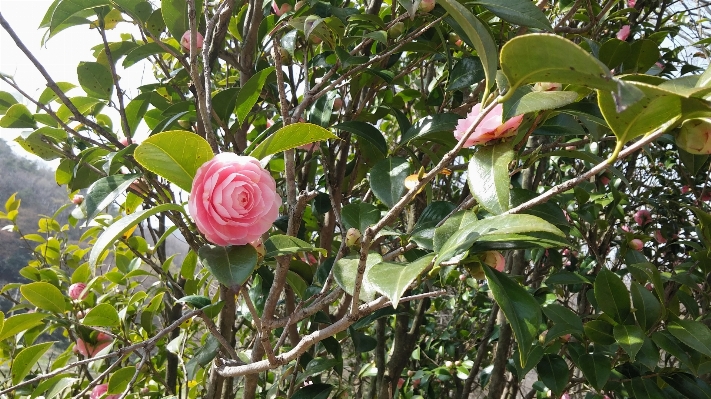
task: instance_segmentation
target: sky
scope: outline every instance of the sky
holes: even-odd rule
[[[55,81],[73,83],[78,86],[76,67],[80,61],[95,61],[90,48],[102,42],[99,32],[84,25],[67,29],[59,33],[41,46],[41,42],[46,29],[38,27],[52,0],[0,0],[0,12],[28,48],[46,69]],[[5,30],[0,28],[0,72],[12,76],[23,90],[37,98],[46,86],[46,82],[30,61],[15,44],[11,37]],[[120,82],[122,89],[127,91],[131,99],[136,93],[136,87],[154,81],[150,64],[145,60],[125,70],[119,61],[116,72],[121,78]],[[0,129],[0,138],[8,141],[19,154],[43,162],[39,158],[25,152],[11,141],[21,133],[21,129]],[[121,33],[129,33],[138,31],[129,23],[121,22],[114,29],[107,32],[108,42],[118,41]],[[103,111],[113,119],[115,127],[119,126],[118,113],[107,108]],[[18,97],[17,93],[4,82],[0,82],[0,90],[9,92]],[[32,112],[36,109],[34,105],[23,99],[22,103],[26,104]],[[69,95],[83,95],[82,89],[74,89]]]

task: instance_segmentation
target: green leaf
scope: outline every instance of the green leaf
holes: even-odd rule
[[[320,252],[325,255],[326,251],[320,248],[317,248],[310,244],[302,240],[295,237],[284,235],[273,235],[264,243],[266,252],[265,257],[275,257],[281,255],[285,255],[303,251],[308,252]]]
[[[53,345],[54,341],[52,342],[45,342],[25,348],[18,353],[14,358],[12,362],[11,375],[13,385],[17,384],[23,380],[30,372],[34,367],[38,366],[38,361],[47,350]]]
[[[20,314],[17,314],[5,319],[1,330],[0,331],[0,342],[10,337],[14,337],[18,334],[29,329],[42,324],[42,320],[48,315],[43,313],[24,313]]]
[[[510,192],[509,163],[514,159],[513,142],[510,141],[493,146],[486,146],[478,149],[469,162],[467,179],[471,193],[482,206],[491,213],[497,215],[507,211],[510,205]]]
[[[506,113],[504,118],[508,119],[517,115],[545,110],[556,109],[570,104],[576,101],[580,95],[576,92],[572,91],[551,91],[537,92],[533,91],[523,95]]]
[[[51,15],[51,19],[49,21],[49,31],[53,32],[63,23],[75,14],[85,9],[110,5],[109,0],[83,0],[79,1],[73,0],[60,0],[56,5],[56,7]]]
[[[64,297],[59,289],[55,286],[46,282],[36,282],[21,286],[20,290],[23,296],[31,303],[39,308],[52,312],[61,313],[65,312],[65,304]]]
[[[666,399],[668,396],[664,394],[653,379],[636,377],[630,381],[626,381],[624,384],[631,398],[642,399]]]
[[[579,316],[569,309],[559,304],[549,304],[542,309],[547,318],[551,320],[554,324],[549,330],[546,336],[546,342],[550,342],[555,339],[564,335],[574,333],[583,334],[583,324]]]
[[[629,293],[626,286],[618,276],[604,267],[597,276],[594,283],[594,293],[600,309],[619,323],[624,323],[630,312],[631,307]]]
[[[173,37],[179,42],[185,32],[189,30],[188,9],[187,1],[183,0],[161,0],[161,12],[166,26]],[[203,7],[202,6],[203,0],[195,0],[196,21],[200,21]]]
[[[379,151],[386,157],[388,153],[388,147],[385,139],[380,131],[373,126],[365,122],[355,121],[347,121],[334,126],[333,128],[349,132],[368,141]]]
[[[5,128],[36,128],[36,123],[32,115],[25,105],[17,103],[8,108],[4,116],[0,120],[0,127]]]
[[[135,366],[128,366],[120,369],[112,373],[110,377],[109,377],[107,394],[120,394],[127,388],[129,383],[136,371]]]
[[[358,229],[363,234],[367,228],[377,223],[380,218],[380,210],[372,204],[366,203],[355,203],[347,205],[342,208],[342,217],[345,229],[354,228]]]
[[[110,71],[106,66],[96,62],[80,62],[77,68],[78,80],[82,89],[86,92],[88,96],[105,100],[110,100],[113,89],[113,79]]]
[[[115,308],[111,305],[107,303],[101,303],[90,310],[86,315],[82,321],[82,324],[89,326],[104,327],[112,327],[120,324],[119,316]]]
[[[43,90],[38,100],[39,104],[47,104],[51,101],[57,98],[56,93],[50,88],[48,87]],[[56,82],[56,83],[61,92],[66,93],[77,86],[73,84],[66,82]]]
[[[85,200],[87,219],[87,224],[94,219],[102,209],[107,208],[119,195],[123,194],[126,190],[135,180],[141,176],[140,174],[129,174],[127,175],[114,175],[103,178],[93,183],[88,189]]]
[[[393,157],[382,160],[375,164],[370,171],[369,178],[370,185],[374,195],[391,209],[402,197],[406,193],[405,180],[410,173],[410,164],[406,159]]]
[[[578,366],[590,384],[598,391],[602,390],[609,378],[611,372],[612,366],[610,359],[605,355],[598,353],[591,354],[585,354],[579,357],[577,363]]]
[[[234,113],[236,104],[237,97],[239,93],[239,88],[227,88],[229,89],[222,90],[213,95],[212,101],[214,110],[217,115],[223,122],[228,123],[232,114]]]
[[[58,148],[58,144],[66,140],[68,134],[62,129],[58,129],[50,127],[42,127],[34,131],[24,132],[14,140],[27,151],[40,157],[45,160],[54,160],[64,155]],[[50,143],[56,144],[51,145]]]
[[[145,23],[151,15],[153,11],[151,4],[147,1],[143,0],[112,0],[112,2],[122,10],[128,14],[133,18],[137,20]]]
[[[631,45],[628,43],[615,38],[611,38],[601,45],[598,53],[600,61],[610,68],[614,68],[620,65],[630,53],[631,49]]]
[[[262,159],[269,155],[274,154],[306,144],[329,139],[335,139],[339,138],[322,127],[308,123],[295,123],[281,128],[258,145],[249,155],[258,159]]]
[[[631,45],[630,50],[624,62],[624,69],[625,73],[645,73],[659,60],[660,56],[659,49],[655,41],[642,39],[643,40],[635,40]]]
[[[402,146],[412,140],[425,139],[434,139],[446,132],[453,141],[454,139],[452,133],[456,127],[461,116],[450,113],[444,113],[442,114],[437,114],[425,117],[418,121],[406,131],[402,133],[402,138],[399,146]]]
[[[70,100],[81,114],[95,115],[103,108],[104,104],[101,100],[95,98],[78,96],[70,98]],[[59,108],[56,113],[60,120],[66,123],[73,115],[72,113],[66,105],[62,104]]]
[[[211,147],[206,140],[194,133],[186,131],[168,131],[153,135],[142,142],[134,151],[134,157],[142,166],[168,180],[189,193],[192,187],[192,183],[197,170],[201,165],[214,157]]]
[[[484,77],[484,71],[480,59],[477,57],[465,56],[456,63],[450,74],[446,90],[451,91],[467,89],[471,89],[474,85],[479,83]]]
[[[208,306],[212,304],[210,298],[200,295],[191,295],[180,298],[175,302],[182,303],[186,303],[192,306],[197,309],[201,309]]]
[[[489,286],[494,297],[512,328],[520,351],[520,363],[522,367],[526,367],[527,360],[538,337],[538,328],[542,321],[541,309],[538,303],[529,292],[505,274],[490,267],[483,267]]]
[[[693,363],[690,355],[682,344],[671,334],[667,330],[654,332],[651,337],[653,342],[660,348],[677,358],[682,364],[690,368],[695,374],[696,370],[696,366],[694,361]]]
[[[584,326],[584,331],[586,336],[592,341],[597,344],[604,345],[610,345],[615,343],[615,339],[613,335],[613,326],[607,322],[603,320],[599,319],[600,320],[594,320],[587,322]]]
[[[356,276],[359,262],[359,258],[355,256],[349,256],[340,259],[334,263],[332,271],[336,282],[346,293],[352,295],[354,291]],[[374,299],[376,291],[371,285],[367,279],[363,278],[362,286],[359,297],[363,301],[368,301]],[[382,261],[382,257],[374,253],[370,253],[367,258],[364,276],[368,274],[369,269]]]
[[[176,211],[185,212],[183,207],[177,204],[163,204],[155,207],[133,213],[124,217],[110,225],[96,241],[90,253],[89,262],[92,268],[96,266],[99,259],[104,252],[121,236],[134,226],[149,217],[165,211]]]
[[[661,317],[661,305],[654,295],[644,287],[635,281],[631,283],[632,302],[635,309],[635,316],[638,323],[645,331],[651,330]]]
[[[217,354],[218,349],[220,345],[216,338],[209,333],[208,336],[204,344],[198,348],[198,349],[186,363],[185,369],[186,368],[188,380],[194,380],[197,373],[198,367],[203,367],[211,362]]]
[[[201,262],[220,283],[231,289],[236,289],[244,284],[249,278],[257,266],[258,256],[256,249],[250,244],[239,246],[230,246],[226,247],[207,245],[200,248],[198,252],[198,256]]]
[[[275,67],[270,67],[263,69],[253,75],[240,90],[236,100],[237,107],[235,111],[235,115],[239,123],[244,123],[247,116],[258,99],[264,85],[271,74],[275,71]],[[256,158],[261,159],[261,157],[254,156]]]
[[[528,0],[477,0],[472,3],[483,6],[497,16],[504,20],[513,24],[540,29],[548,31],[553,31],[552,27],[545,14],[532,2]]]
[[[613,81],[609,69],[597,59],[574,43],[557,35],[547,34],[529,34],[516,37],[507,42],[502,48],[500,57],[502,70],[508,80],[510,88],[506,97],[513,95],[515,89],[524,84],[540,82],[555,82],[587,86],[603,90],[613,91],[617,89],[617,83]]]
[[[562,357],[554,354],[545,354],[537,366],[536,368],[540,380],[553,392],[555,397],[560,397],[566,386],[569,380],[569,372],[567,363]]]
[[[706,382],[687,373],[671,373],[673,374],[663,375],[662,378],[665,382],[687,398],[711,399],[711,386]]]
[[[319,383],[315,383],[300,389],[294,393],[291,397],[291,399],[328,399],[331,392],[334,387],[329,384]]]
[[[481,22],[471,11],[462,4],[456,0],[443,0],[438,2],[459,25],[473,45],[483,65],[486,82],[486,87],[483,95],[485,99],[494,81],[496,75],[497,65],[497,55],[498,51],[493,38],[486,25]]]
[[[711,356],[711,330],[703,323],[692,320],[685,320],[679,319],[668,324],[667,328],[671,334],[685,344],[697,351],[707,356]]]
[[[692,176],[696,176],[701,170],[706,162],[709,158],[709,155],[701,155],[693,154],[689,153],[678,147],[677,147],[679,158],[683,166],[686,170],[686,172]]]
[[[13,105],[18,103],[14,96],[13,95],[9,93],[4,91],[0,91],[0,115],[4,115],[7,110]]]
[[[629,325],[619,324],[613,327],[613,334],[616,341],[625,351],[629,356],[633,363],[637,354],[643,345],[645,336],[644,333],[640,327],[636,325]]]
[[[294,384],[298,386],[302,385],[305,380],[310,377],[321,374],[325,371],[329,371],[333,369],[340,363],[342,362],[342,360],[336,359],[330,359],[322,357],[318,357],[309,361],[303,372],[299,374],[294,383]]]
[[[427,267],[431,265],[434,258],[434,254],[429,254],[405,265],[396,263],[386,262],[378,263],[368,270],[364,277],[377,291],[390,299],[394,308],[397,308],[400,299],[406,290],[410,285]]]
[[[167,53],[161,45],[157,43],[153,42],[145,44],[139,46],[130,51],[126,56],[122,64],[125,69],[148,57],[152,55]],[[172,48],[177,52],[179,52],[179,49]],[[166,44],[168,47],[172,47],[170,45]]]

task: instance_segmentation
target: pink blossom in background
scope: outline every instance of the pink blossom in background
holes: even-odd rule
[[[634,239],[629,242],[629,247],[632,249],[639,251],[643,249],[644,245],[643,241],[639,239]]]
[[[90,399],[100,399],[108,390],[108,384],[102,384],[95,386],[92,390],[90,395]],[[111,394],[113,395],[108,395],[103,398],[105,399],[116,399],[120,398],[121,394]]]
[[[633,217],[635,221],[638,225],[643,226],[652,222],[651,212],[645,209],[641,209],[636,212]]]
[[[188,203],[188,209],[200,232],[204,234],[208,241],[221,246],[247,244],[258,239],[271,228],[273,222],[277,219],[282,200],[276,192],[276,184],[269,172],[264,169],[256,158],[245,156],[239,156],[233,153],[220,153],[197,169]]]
[[[484,255],[483,263],[495,269],[500,272],[504,272],[505,263],[505,259],[501,253],[497,251],[487,251]]]
[[[681,190],[682,194],[686,194],[687,193],[690,191],[690,187],[686,185],[684,185]]]
[[[112,344],[113,339],[109,335],[100,332],[97,336],[96,340],[96,344],[87,343],[82,338],[78,338],[73,352],[82,354],[86,358],[92,358],[102,350]]]
[[[255,249],[256,250],[259,257],[264,257],[266,253],[266,250],[261,238],[258,239],[251,242],[250,243]]]
[[[502,124],[503,104],[497,104],[484,118],[465,142],[464,146],[469,147],[476,145],[484,144],[492,140],[514,136],[523,119],[523,115],[515,116]],[[461,140],[464,135],[471,127],[478,118],[481,112],[481,103],[475,105],[465,119],[460,119],[454,133],[456,139]]]
[[[603,185],[607,186],[610,182],[610,178],[604,175],[600,177],[600,181]]]
[[[658,243],[662,244],[667,242],[667,240],[662,234],[660,230],[656,230],[654,234],[655,239]]]
[[[79,194],[73,196],[72,201],[73,204],[78,205],[82,204],[84,200],[84,196]]]
[[[184,49],[188,51],[190,50],[191,36],[191,32],[192,31],[188,30],[183,35],[181,39],[181,45]],[[204,40],[203,35],[199,32],[197,32],[196,45],[198,50],[202,49]],[[123,144],[126,145],[128,144]]]
[[[710,191],[706,191],[702,194],[701,198],[701,202],[702,201],[706,202],[711,201],[711,193]]]
[[[630,34],[631,30],[631,29],[630,25],[624,25],[618,32],[616,35],[617,39],[618,39],[622,41],[626,41]]]
[[[292,10],[291,5],[287,3],[283,3],[280,7],[275,3],[277,2],[272,2],[272,8],[276,16],[279,17],[283,15],[283,14]]]
[[[81,295],[84,290],[85,290],[86,286],[86,284],[82,283],[75,283],[70,286],[68,290],[68,294],[70,298],[75,300],[82,299],[82,300],[86,298],[88,294],[88,292],[84,293],[84,295]]]
[[[634,8],[636,4],[636,0],[627,0],[627,6],[630,8]]]
[[[622,225],[621,228],[624,232],[630,233],[631,231],[631,229],[626,225]]]

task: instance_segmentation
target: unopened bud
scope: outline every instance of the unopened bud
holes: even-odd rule
[[[555,91],[559,91],[562,90],[562,84],[554,82],[538,82],[533,86],[533,90],[539,92]]]
[[[266,250],[261,238],[257,239],[249,243],[255,248],[256,252],[257,250],[258,258],[261,259],[265,256],[266,252]]]
[[[68,294],[71,299],[77,300],[82,299],[82,300],[86,298],[88,294],[88,292],[87,292],[82,295],[82,293],[86,288],[86,284],[82,283],[76,283],[74,284],[73,284],[69,287]]]
[[[75,195],[74,195],[72,199],[72,203],[76,205],[80,205],[82,204],[84,200],[84,196],[79,194]]]
[[[391,26],[387,33],[388,33],[388,37],[392,39],[396,39],[397,38],[403,33],[405,26],[403,22],[397,22]]]
[[[500,272],[504,272],[505,263],[505,259],[501,253],[497,251],[488,251],[484,253],[484,257],[482,261],[485,264],[495,269]]]
[[[683,123],[676,138],[676,143],[678,147],[692,154],[711,154],[711,119],[690,119]]]
[[[191,36],[191,31],[189,30],[184,33],[184,34],[181,39],[181,45],[184,49],[188,51],[190,50]],[[196,47],[198,50],[202,49],[204,40],[203,35],[199,32],[197,32],[196,36]],[[123,144],[126,145],[128,144]]]
[[[346,236],[346,242],[347,246],[352,247],[360,244],[361,234],[361,232],[357,229],[352,227],[347,231]]]
[[[639,239],[634,239],[629,242],[629,246],[631,249],[639,251],[643,249],[644,245],[643,241]]]
[[[421,1],[418,7],[418,10],[424,13],[428,13],[432,11],[434,9],[436,2],[435,0],[421,0]]]

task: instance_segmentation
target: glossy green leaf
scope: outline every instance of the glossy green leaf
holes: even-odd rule
[[[167,53],[166,52],[163,47],[157,43],[154,42],[141,45],[135,48],[128,53],[124,59],[122,64],[125,69],[152,55]],[[179,50],[172,48],[177,52],[179,53]],[[166,46],[171,47],[170,45],[166,44]]]
[[[374,195],[387,206],[391,208],[399,201],[406,192],[405,181],[406,177],[411,174],[410,164],[406,159],[394,157],[390,157],[376,163],[370,171],[369,178],[370,185]]]
[[[224,123],[228,123],[230,121],[230,117],[234,114],[235,110],[237,97],[239,93],[239,88],[229,88],[220,91],[213,95],[212,101],[214,110],[217,115]]]
[[[346,293],[352,295],[354,291],[356,276],[359,262],[359,258],[355,256],[349,256],[340,259],[334,263],[332,271],[336,282]],[[368,301],[374,299],[376,292],[375,288],[370,284],[368,280],[364,277],[359,297],[363,301]],[[383,261],[382,257],[374,253],[370,253],[367,258],[364,276],[367,275],[370,268]]]
[[[651,40],[642,39],[640,40],[635,40],[631,45],[630,50],[624,62],[624,69],[625,73],[646,73],[660,58],[660,53],[657,44]]]
[[[95,98],[78,96],[70,98],[70,100],[81,114],[87,115],[95,115],[103,108],[104,104],[101,100]],[[57,116],[64,122],[68,122],[70,118],[74,116],[73,114],[66,105],[62,104],[56,112]]]
[[[109,206],[119,195],[123,194],[126,190],[135,180],[141,176],[140,174],[129,174],[127,175],[114,175],[103,178],[93,183],[88,189],[85,199],[87,219],[87,224],[94,219],[99,212]]]
[[[388,147],[385,139],[380,131],[375,127],[367,123],[358,121],[347,121],[334,126],[332,128],[349,132],[369,142],[386,157],[388,153]]]
[[[429,254],[410,263],[405,265],[391,262],[382,262],[375,265],[367,271],[364,278],[379,292],[391,300],[393,308],[397,308],[400,299],[410,285],[425,269],[431,265],[434,258],[434,254]]]
[[[570,91],[549,91],[537,92],[533,91],[523,95],[517,102],[516,101],[506,113],[505,120],[517,115],[545,110],[556,109],[570,104],[576,101],[580,95],[576,92]]]
[[[153,11],[151,4],[147,1],[143,0],[111,0],[115,5],[135,19],[142,22],[146,22],[151,15]]]
[[[507,211],[510,205],[510,192],[509,163],[514,159],[513,143],[509,141],[498,145],[479,148],[472,157],[469,163],[467,179],[471,193],[482,206],[491,213],[497,215]]]
[[[671,334],[685,344],[697,351],[707,356],[711,356],[711,330],[704,324],[700,322],[692,320],[687,320],[679,319],[668,324],[667,328]]]
[[[484,98],[486,98],[490,88],[493,84],[495,78],[497,67],[497,56],[498,50],[494,40],[486,25],[481,22],[470,10],[461,3],[456,0],[443,0],[436,3],[443,7],[462,29],[474,47],[481,61],[484,68],[486,83],[486,88],[484,92]]]
[[[578,367],[580,368],[588,382],[597,390],[600,392],[608,380],[611,372],[612,366],[611,360],[606,356],[600,353],[594,353],[592,354],[585,354],[579,357],[577,363]]]
[[[630,312],[631,307],[628,289],[619,276],[605,268],[603,268],[597,276],[594,283],[594,293],[600,309],[619,323],[624,323]]]
[[[0,342],[10,337],[14,337],[18,334],[29,329],[42,324],[42,320],[48,315],[43,313],[24,313],[20,314],[17,314],[5,319],[1,330],[0,331]]]
[[[489,267],[483,267],[487,280],[492,293],[511,326],[517,341],[520,353],[520,364],[525,367],[534,342],[538,339],[538,328],[542,321],[541,309],[538,303],[528,291],[505,274]]]
[[[56,5],[56,7],[52,13],[49,22],[49,31],[52,32],[58,28],[71,17],[75,14],[85,9],[110,5],[110,0],[83,0],[79,1],[75,0],[60,0]]]
[[[322,127],[308,123],[295,123],[281,128],[258,145],[249,155],[258,159],[262,159],[270,155],[275,154],[290,149],[296,148],[302,145],[330,139],[337,139],[338,137]]]
[[[610,68],[614,68],[620,65],[630,53],[631,49],[631,44],[616,38],[611,38],[601,45],[598,54],[600,61],[602,62]]]
[[[711,386],[705,381],[686,373],[675,373],[667,375],[663,375],[662,378],[665,382],[687,398],[700,399],[711,399]]]
[[[315,383],[304,387],[296,391],[291,397],[291,399],[328,399],[330,394],[334,387],[329,384],[319,383]]]
[[[583,334],[583,324],[579,316],[569,309],[559,304],[550,304],[542,308],[543,312],[547,318],[551,320],[554,324],[548,331],[546,335],[546,342],[550,342],[557,338],[565,335],[574,333],[579,334]]]
[[[548,31],[553,31],[552,27],[546,16],[533,2],[526,0],[477,0],[472,3],[481,5],[503,20],[516,25],[526,26]]]
[[[370,226],[378,222],[381,214],[377,207],[368,203],[355,203],[353,204],[348,204],[342,208],[342,218],[345,229],[354,228],[358,229],[362,233]]]
[[[4,115],[0,120],[0,127],[5,128],[36,128],[36,123],[33,116],[25,105],[17,103],[11,106],[7,109]]]
[[[120,394],[127,388],[129,383],[136,371],[135,366],[128,366],[117,370],[113,372],[109,378],[107,394]]]
[[[18,103],[14,96],[11,94],[5,91],[0,91],[0,115],[4,115],[7,110],[13,105]]]
[[[325,250],[316,247],[302,240],[295,237],[284,235],[274,235],[269,237],[269,238],[264,244],[266,252],[265,257],[275,257],[281,255],[293,254],[297,252],[320,252],[325,255]]]
[[[630,397],[638,399],[666,399],[667,397],[658,386],[654,379],[635,377],[630,380],[626,380],[624,384],[630,396]]]
[[[42,127],[34,131],[24,132],[14,140],[27,151],[40,157],[45,160],[54,160],[64,155],[57,144],[61,143],[67,139],[67,134],[65,130],[49,127]]]
[[[220,346],[219,341],[210,334],[209,333],[203,345],[199,347],[197,351],[193,355],[186,363],[185,367],[187,372],[187,376],[189,380],[194,380],[199,367],[203,367],[210,363],[215,357]]]
[[[102,254],[121,236],[134,226],[149,217],[167,211],[179,211],[185,213],[182,206],[175,204],[163,204],[155,207],[140,211],[135,212],[120,219],[111,224],[98,238],[91,250],[89,258],[89,263],[92,268],[97,266],[98,261]]]
[[[86,93],[90,97],[106,100],[110,99],[113,91],[113,79],[110,71],[106,66],[96,62],[80,62],[77,68],[77,72],[79,84]]]
[[[63,313],[65,309],[65,304],[64,297],[60,290],[55,286],[46,282],[34,282],[20,287],[20,290],[23,296],[31,303],[39,308],[52,312]]]
[[[210,298],[200,295],[191,295],[180,298],[175,302],[182,303],[186,303],[192,306],[197,309],[201,309],[212,304]]]
[[[38,102],[42,104],[47,104],[57,98],[56,94],[51,88],[47,87],[42,92],[39,98],[38,97]],[[67,92],[76,87],[76,85],[71,83],[65,82],[56,82],[58,87],[60,91],[66,94]]]
[[[615,343],[615,339],[613,335],[613,326],[604,320],[599,319],[597,320],[593,320],[585,323],[584,328],[585,335],[592,341],[597,344],[604,345],[610,345]]]
[[[616,341],[625,351],[629,356],[633,363],[637,354],[643,345],[645,336],[643,331],[638,325],[629,325],[619,324],[613,327],[613,334]]]
[[[200,261],[211,273],[219,282],[229,288],[237,289],[243,285],[251,276],[257,265],[258,255],[256,250],[253,246],[248,244],[248,245],[226,247],[207,245],[200,248],[198,254]]]
[[[604,90],[612,91],[617,89],[617,83],[613,80],[608,68],[597,59],[574,43],[557,35],[547,34],[529,34],[516,37],[506,43],[502,48],[500,57],[502,70],[508,80],[510,87],[507,97],[513,95],[515,89],[524,84],[540,82],[554,82],[581,85]]]
[[[567,363],[562,357],[552,354],[545,354],[536,367],[539,379],[554,393],[555,397],[559,397],[564,390],[569,380],[569,372]]]
[[[186,131],[168,131],[153,135],[142,142],[134,151],[134,159],[147,169],[165,178],[184,190],[189,192],[192,187],[192,183],[197,170],[201,165],[211,159],[214,155],[210,146],[206,140],[194,133]]]
[[[444,134],[448,134],[451,139],[454,140],[452,133],[456,127],[460,118],[459,115],[448,113],[442,113],[428,116],[419,120],[406,131],[403,132],[401,141],[399,145],[401,146],[412,140],[425,139],[434,139]]]
[[[690,368],[694,372],[696,372],[696,364],[692,360],[689,352],[687,352],[687,347],[683,345],[671,334],[666,330],[654,332],[651,337],[653,342],[661,349],[669,353],[677,359],[684,365]]]
[[[458,61],[450,73],[449,79],[446,90],[449,91],[471,89],[485,77],[483,67],[478,57],[468,57],[466,56]]]
[[[89,326],[104,327],[111,327],[119,325],[120,321],[118,313],[114,307],[107,303],[101,303],[90,310],[86,315],[82,321],[82,324]]]
[[[56,382],[52,381],[51,388],[46,394],[45,399],[53,399],[63,392],[66,389],[75,384],[78,379],[65,376],[69,374],[60,374]],[[41,383],[33,394],[34,395],[45,391],[40,391]],[[44,382],[53,380],[49,379]]]
[[[635,309],[635,316],[638,323],[645,331],[648,331],[654,327],[661,317],[661,305],[654,295],[644,287],[635,281],[631,283],[632,302]]]
[[[240,90],[236,100],[237,107],[235,111],[235,116],[240,123],[244,122],[248,114],[250,113],[260,94],[264,85],[271,74],[275,71],[275,67],[269,67],[259,71],[252,76],[250,78]],[[259,159],[264,156],[260,157],[254,156]]]
[[[34,368],[39,366],[38,361],[47,350],[52,346],[54,342],[45,342],[25,348],[16,354],[12,362],[11,372],[12,384],[17,384],[23,380],[30,372]]]
[[[331,370],[343,361],[337,359],[321,357],[317,357],[308,362],[303,372],[299,374],[294,383],[297,385],[302,385],[305,380],[310,377],[322,374],[323,372]]]
[[[422,248],[430,250],[434,250],[434,238],[437,225],[445,219],[449,214],[453,212],[456,207],[453,203],[444,201],[434,201],[425,208],[420,216],[411,233],[411,240],[418,244]]]
[[[188,3],[184,0],[161,0],[161,11],[165,25],[172,36],[173,36],[179,43],[184,33],[190,29],[188,18]],[[202,6],[203,0],[195,0],[196,21],[200,21],[203,8]]]

